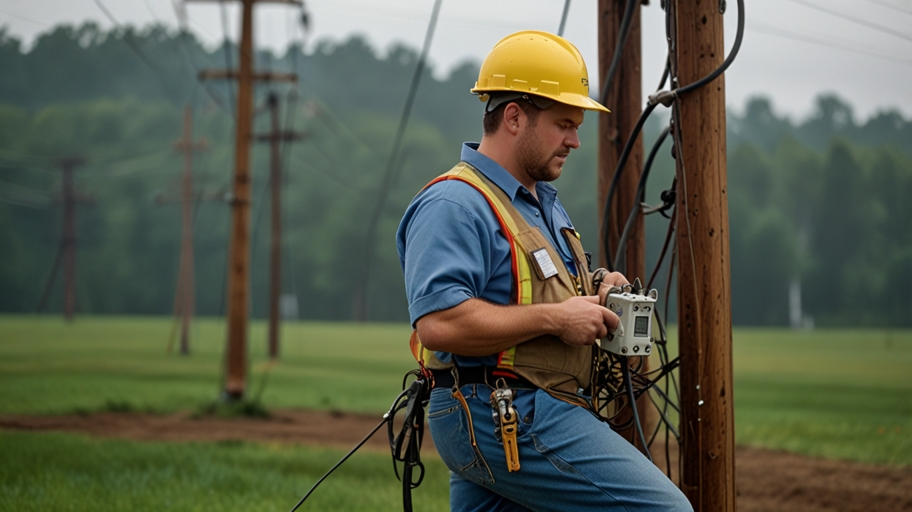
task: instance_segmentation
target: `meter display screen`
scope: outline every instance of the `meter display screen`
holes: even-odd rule
[[[648,337],[649,325],[649,316],[635,316],[634,333],[634,337]]]

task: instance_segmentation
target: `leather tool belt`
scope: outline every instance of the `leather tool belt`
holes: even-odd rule
[[[498,379],[503,379],[508,386],[513,389],[538,389],[531,382],[509,371],[493,367],[461,367],[455,366],[451,369],[431,370],[434,378],[434,388],[450,388],[454,386],[457,378],[460,386],[468,384],[484,384],[496,389]]]

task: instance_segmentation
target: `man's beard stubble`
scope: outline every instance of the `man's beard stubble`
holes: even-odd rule
[[[560,176],[562,168],[553,169],[549,167],[549,163],[556,155],[569,155],[569,150],[562,148],[558,151],[552,153],[544,154],[537,138],[534,134],[534,125],[522,135],[517,148],[518,154],[517,159],[519,164],[531,178],[537,181],[548,182],[556,180]]]

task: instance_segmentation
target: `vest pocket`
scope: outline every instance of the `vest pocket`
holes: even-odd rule
[[[556,277],[560,278],[561,270],[564,266],[563,261],[555,252],[538,227],[530,227],[532,228],[519,232],[517,235],[518,240],[529,260],[532,268],[540,281],[544,281],[549,277],[555,276],[555,274],[549,272],[550,275],[546,277],[545,271],[542,267],[542,263],[532,254],[544,248],[551,261],[551,267],[557,271]]]

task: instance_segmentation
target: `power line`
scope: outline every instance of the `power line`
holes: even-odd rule
[[[368,291],[376,234],[380,218],[392,185],[395,180],[395,171],[404,134],[410,115],[411,110],[425,66],[436,25],[442,0],[435,0],[421,53],[419,57],[399,124],[378,195],[378,199],[373,212],[369,219],[364,254],[363,274],[359,284],[360,302],[361,311],[354,312],[362,321],[367,320],[367,309]]]
[[[570,0],[565,0],[560,23],[557,35],[559,36],[563,36],[570,5]]]
[[[619,64],[622,52],[626,42],[634,12],[639,0],[628,0],[618,34],[618,37],[613,57],[609,67],[599,100],[602,104],[606,103],[608,94]]]
[[[795,3],[844,19],[851,22],[877,31],[895,36],[904,39],[908,41],[912,41],[912,36],[882,25],[848,15],[838,11],[813,4],[804,0],[789,0]]]
[[[912,15],[912,10],[904,9],[901,7],[896,6],[884,1],[880,0],[866,0],[872,3],[885,7],[886,7],[899,12]]]
[[[224,0],[219,1],[220,8],[221,26],[222,26],[223,38],[222,50],[225,57],[226,67],[225,69],[229,71],[233,69],[233,65],[231,57],[228,25],[228,19],[227,9]],[[229,93],[229,107],[233,115],[236,102],[232,80],[227,85]]]
[[[188,64],[194,71],[194,75],[197,85],[203,88],[208,97],[223,111],[228,114],[233,116],[233,112],[230,107],[226,107],[221,99],[216,95],[213,92],[205,81],[199,79],[199,67],[194,64],[187,49],[187,44],[186,40],[190,32],[188,28],[188,19],[186,13],[186,9],[179,10],[179,6],[186,5],[180,0],[174,0],[175,14],[178,20],[180,33],[178,39],[182,51]],[[194,92],[194,99],[193,103],[195,103],[195,89]]]
[[[164,79],[160,70],[149,59],[132,38],[132,32],[124,29],[124,41],[144,64],[152,71],[166,95],[171,96],[170,88]],[[93,0],[98,7],[113,24],[118,28],[122,28],[120,23],[104,5],[100,0]]]
[[[826,40],[821,38],[817,38],[804,34],[757,22],[753,22],[747,28],[755,32],[771,36],[822,46],[855,52],[907,64],[912,63],[912,59],[882,53],[868,50],[848,44],[841,44],[832,40]]]
[[[143,0],[143,2],[146,8],[150,14],[156,21],[161,22],[161,21],[157,15],[153,10],[148,0]]]
[[[17,13],[11,12],[5,9],[0,9],[0,12],[21,20],[38,25],[44,27],[51,27],[52,25],[47,23],[36,20],[22,15]]]

